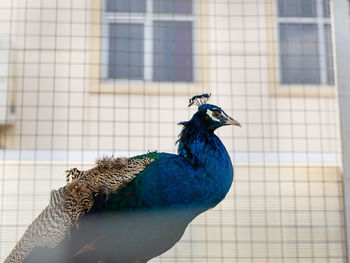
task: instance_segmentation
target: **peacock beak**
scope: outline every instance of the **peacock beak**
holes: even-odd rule
[[[228,116],[226,117],[228,118],[224,121],[225,125],[233,125],[241,127],[241,124],[239,122]]]

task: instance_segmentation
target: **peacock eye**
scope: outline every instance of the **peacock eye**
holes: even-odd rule
[[[216,118],[220,118],[221,116],[221,111],[217,110],[214,110],[213,112],[213,116]]]

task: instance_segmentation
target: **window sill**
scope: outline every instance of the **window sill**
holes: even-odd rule
[[[295,85],[275,84],[270,84],[269,92],[271,96],[288,97],[313,97],[317,98],[321,97],[326,98],[336,98],[337,95],[336,90],[336,86],[332,85],[328,86],[312,85]]]
[[[161,82],[139,81],[107,81],[96,83],[90,85],[90,93],[116,94],[129,94],[152,95],[194,95],[209,92],[209,83],[199,83],[171,82]]]

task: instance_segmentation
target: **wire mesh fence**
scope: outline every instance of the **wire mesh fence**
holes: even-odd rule
[[[0,4],[0,212],[0,259],[4,260],[30,223],[48,203],[51,190],[65,184],[64,171],[73,167],[84,169],[92,166],[96,158],[106,155],[131,156],[149,151],[177,152],[175,142],[181,128],[176,123],[189,119],[196,109],[187,108],[189,96],[211,91],[211,103],[218,105],[243,124],[241,129],[225,127],[217,131],[231,156],[235,169],[235,179],[227,198],[214,209],[193,220],[178,245],[151,262],[346,262],[346,248],[338,109],[331,4],[326,0],[180,0],[93,0],[2,0]]]

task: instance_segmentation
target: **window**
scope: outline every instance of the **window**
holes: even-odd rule
[[[278,0],[278,16],[277,20],[278,24],[279,56],[279,66],[280,70],[279,79],[280,84],[293,85],[334,85],[334,77],[331,30],[330,7],[329,0]]]
[[[191,0],[105,0],[102,13],[102,32],[101,81],[134,80],[139,80],[161,82],[192,82],[195,80],[194,61],[194,48],[193,35],[194,25],[193,4]]]
[[[210,1],[193,0],[95,0],[91,2],[90,35],[89,91],[95,93],[132,94],[182,95],[186,96],[210,92],[210,50],[209,46],[210,28]]]

